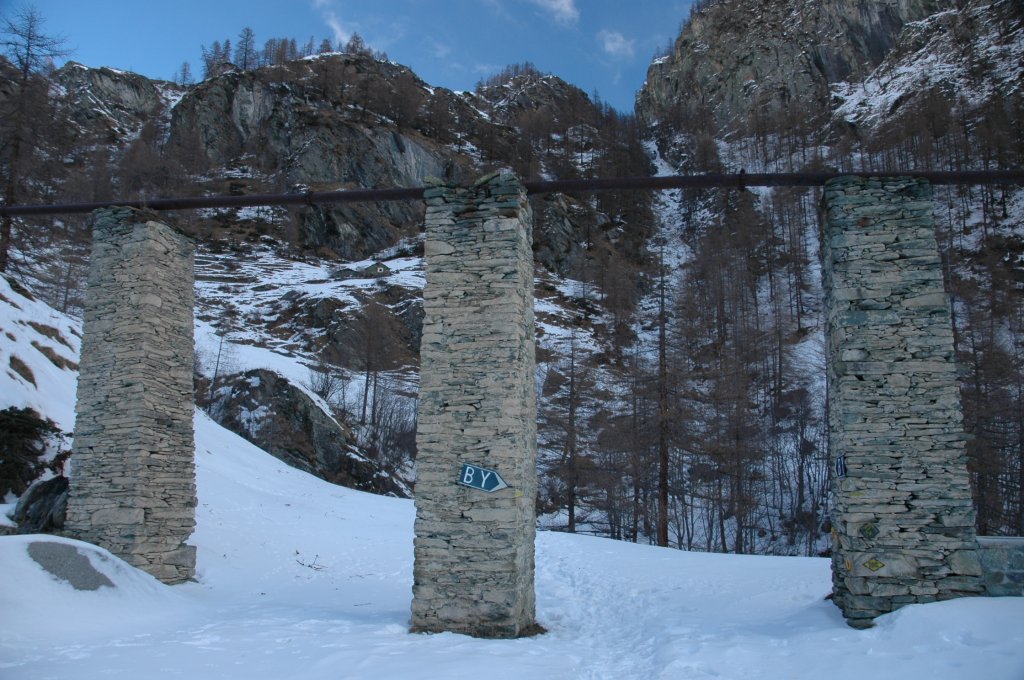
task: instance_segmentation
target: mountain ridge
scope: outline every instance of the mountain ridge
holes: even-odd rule
[[[169,85],[138,83],[164,105],[144,115],[131,107],[148,103],[116,70],[63,77],[89,86],[65,88],[89,114],[69,118],[79,136],[115,141],[72,151],[65,176],[52,185],[92,197],[151,196],[178,190],[197,194],[412,185],[432,173],[458,183],[497,168],[509,168],[528,180],[714,171],[889,170],[1020,165],[1020,72],[1008,70],[991,92],[1004,118],[943,98],[943,86],[908,88],[885,73],[925,73],[927,55],[980,68],[979,83],[993,82],[976,56],[996,44],[1009,56],[1020,37],[1013,2],[832,2],[809,5],[726,0],[701,7],[675,44],[679,54],[653,63],[634,118],[616,113],[563,80],[527,65],[510,67],[469,94],[429,87],[404,67],[361,55],[330,55],[255,71],[227,70],[185,91]],[[671,395],[672,545],[696,549],[813,554],[827,547],[828,510],[815,193],[801,190],[748,188],[636,194],[534,196],[541,498],[542,525],[566,530],[570,504],[579,530],[637,541],[653,541],[659,379]],[[296,386],[325,373],[344,377],[349,391],[344,424],[359,449],[375,438],[354,400],[372,404],[372,386],[399,405],[415,401],[422,245],[418,207],[368,206],[207,210],[166,216],[199,241],[197,311],[204,339],[200,379],[221,381],[204,396],[245,384],[217,374],[218,343],[238,350],[261,343],[269,354],[300,356],[303,368],[286,376]],[[1019,293],[1020,191],[968,188],[937,193],[936,214],[949,269],[963,364],[974,369],[964,391],[968,426],[983,434],[972,454],[980,508],[991,531],[1011,531],[1018,505],[1011,493],[983,495],[1016,469],[1010,455],[992,458],[986,451],[1014,451],[1011,441],[984,439],[988,431],[1015,433],[1013,388],[1018,344],[1011,310]],[[86,225],[68,219],[47,245],[23,249],[23,276],[57,307],[74,308],[82,274]],[[373,333],[394,339],[386,358],[352,350]],[[344,263],[359,271],[379,260],[392,272],[378,279],[340,271]],[[986,335],[983,312],[991,310],[1011,333]],[[397,474],[412,482],[412,451],[406,449]],[[669,370],[659,376],[660,328]],[[889,88],[891,99],[873,96],[873,82]]]

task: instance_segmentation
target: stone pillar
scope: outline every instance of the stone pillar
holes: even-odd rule
[[[507,638],[530,634],[535,630],[534,557],[536,476],[536,418],[533,295],[532,216],[522,184],[510,174],[492,174],[481,179],[470,189],[439,187],[427,190],[425,319],[421,350],[421,380],[418,418],[414,587],[412,630],[422,632],[450,631],[483,637]],[[496,472],[508,486],[490,492],[464,484],[491,486],[495,480],[484,471]]]
[[[874,617],[910,603],[923,603],[982,592],[973,509],[967,472],[950,311],[933,224],[931,188],[927,181],[910,178],[869,179],[845,176],[826,183],[823,202],[823,274],[826,296],[829,427],[834,501],[832,550],[834,598],[852,627],[870,627]]]
[[[66,533],[76,538],[97,544],[165,582],[174,584],[194,577],[195,547],[185,544],[195,525],[195,490],[193,412],[193,246],[186,237],[136,210],[116,208],[96,212],[84,317]]]

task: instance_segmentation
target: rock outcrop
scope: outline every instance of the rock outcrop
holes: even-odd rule
[[[91,133],[98,139],[107,143],[120,143],[136,132],[147,122],[160,116],[166,111],[168,102],[167,96],[178,96],[183,90],[171,82],[150,80],[141,75],[109,68],[89,68],[75,62],[69,62],[55,73],[54,80],[65,89],[71,121],[77,124],[83,132]]]
[[[458,152],[460,145],[479,146],[481,137],[512,136],[486,120],[450,91],[429,87],[405,67],[364,55],[333,54],[252,71],[232,70],[196,85],[174,108],[168,147],[186,153],[196,148],[213,167],[246,167],[246,173],[267,176],[274,190],[410,187],[422,186],[428,177],[460,178],[473,163],[473,157]],[[387,246],[421,227],[423,207],[414,203],[393,202],[355,206],[328,206],[304,208],[298,216],[298,235],[304,247],[327,247],[345,259],[358,259]]]
[[[19,499],[11,517],[18,525],[18,533],[24,534],[47,533],[58,531],[63,528],[66,516],[69,487],[68,479],[61,474],[48,480],[35,482]]]
[[[1014,110],[1020,110],[1024,99],[1024,4],[1014,0],[969,0],[956,11],[938,12],[921,21],[908,25],[880,65],[864,81],[841,83],[833,89],[833,125],[837,131],[850,131],[862,139],[901,126],[911,130],[925,127],[936,138],[948,130],[951,116],[961,115],[998,128],[1013,128]]]
[[[637,97],[637,113],[645,124],[676,123],[702,117],[709,118],[719,130],[728,131],[749,126],[756,115],[760,117],[828,110],[831,84],[848,80],[860,80],[874,69],[894,46],[904,26],[955,4],[950,0],[818,0],[814,2],[762,2],[758,0],[716,0],[692,15],[670,54],[653,61],[645,83]]]
[[[220,387],[211,410],[219,423],[290,465],[336,484],[378,494],[408,497],[411,493],[404,483],[358,452],[350,435],[340,423],[328,415],[305,392],[277,374],[266,370],[252,370],[229,378],[228,384]]]

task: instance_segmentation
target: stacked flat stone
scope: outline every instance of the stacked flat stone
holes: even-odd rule
[[[426,632],[450,631],[482,637],[509,638],[534,631],[535,606],[534,581],[536,421],[532,235],[532,216],[522,184],[510,174],[491,174],[467,189],[439,186],[426,190],[426,278],[417,441],[416,513],[412,630]],[[463,463],[497,471],[510,487],[490,492],[457,484]]]
[[[986,593],[991,596],[1024,596],[1024,537],[979,537],[980,559]]]
[[[932,218],[931,187],[926,181],[912,178],[869,179],[845,176],[826,183],[823,201],[823,267],[827,315],[830,454],[833,465],[833,596],[851,626],[869,627],[874,617],[910,603],[923,603],[982,592],[970,488],[967,471],[950,312]]]
[[[168,584],[193,578],[195,566],[195,548],[184,543],[195,527],[195,493],[193,407],[193,246],[185,236],[137,211],[117,207],[96,213],[84,317],[66,534],[99,545]]]

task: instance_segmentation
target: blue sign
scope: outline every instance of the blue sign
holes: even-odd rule
[[[496,471],[491,470],[474,465],[463,463],[458,480],[458,484],[488,492],[492,492],[509,487],[509,486]]]
[[[838,478],[843,478],[846,476],[847,472],[845,457],[843,454],[837,457],[835,464],[836,474]]]

